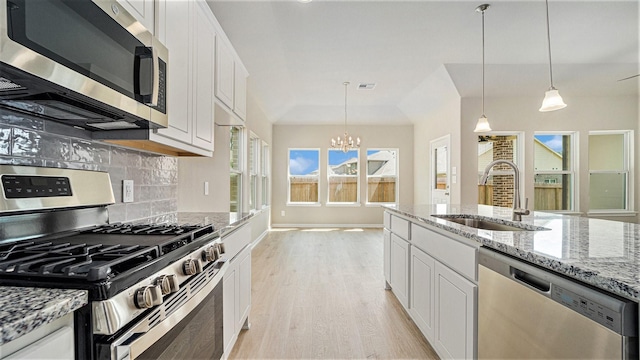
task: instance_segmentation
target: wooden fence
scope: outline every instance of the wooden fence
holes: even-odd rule
[[[561,184],[535,184],[534,189],[534,203],[533,201],[534,210],[562,210],[562,199],[563,193]],[[493,185],[478,185],[478,204],[493,205]],[[521,206],[524,206],[525,199],[521,199]]]
[[[367,185],[368,202],[396,202],[396,178],[371,178]],[[290,186],[290,200],[293,202],[318,202],[318,184],[316,179],[300,178],[292,178]],[[356,178],[348,178],[337,180],[329,183],[329,202],[355,202],[357,198],[357,193],[358,187]]]

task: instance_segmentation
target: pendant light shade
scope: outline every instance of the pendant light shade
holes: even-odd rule
[[[478,120],[474,132],[488,132],[492,130],[489,124],[487,117],[485,116],[484,107],[485,83],[485,55],[484,32],[485,27],[484,22],[484,15],[485,11],[489,8],[490,4],[482,4],[475,9],[482,14],[482,115]]]
[[[551,50],[550,40],[549,11],[548,0],[545,0],[546,8],[546,23],[547,29],[548,51],[549,64],[550,86],[549,90],[545,94],[542,105],[538,111],[543,112],[553,111],[565,108],[567,106],[564,102],[558,91],[554,86],[553,81],[552,69]]]
[[[488,132],[492,130],[490,126],[487,118],[483,115],[478,119],[476,126],[474,130],[474,132],[478,133],[479,132]]]
[[[557,89],[552,88],[545,92],[545,96],[543,100],[541,108],[538,110],[541,112],[545,112],[557,110],[565,108],[567,106],[564,102]]]

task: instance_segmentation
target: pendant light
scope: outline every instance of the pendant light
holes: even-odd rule
[[[344,82],[343,84],[345,87],[345,100],[344,133],[344,138],[338,137],[334,139],[333,137],[331,140],[331,147],[339,149],[346,153],[349,151],[360,147],[360,138],[356,137],[355,143],[352,137],[348,135],[347,128],[347,88],[350,82]]]
[[[482,4],[475,9],[482,14],[482,115],[478,120],[474,132],[488,132],[492,130],[490,126],[487,118],[485,115],[484,107],[485,87],[485,51],[484,32],[485,28],[484,21],[484,12],[491,6],[488,4]]]
[[[545,94],[542,104],[539,110],[541,112],[545,112],[557,110],[565,108],[567,106],[564,102],[558,91],[553,84],[552,68],[551,53],[550,36],[549,23],[549,11],[548,0],[545,0],[546,8],[546,20],[547,32],[548,48],[549,64],[550,86],[549,90]]]

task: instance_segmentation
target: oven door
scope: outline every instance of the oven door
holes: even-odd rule
[[[210,266],[192,279],[176,293],[166,298],[162,305],[155,308],[143,319],[108,343],[96,342],[96,358],[101,359],[119,360],[128,359],[220,359],[223,354],[223,283],[222,278],[228,265],[225,261],[219,269],[214,270],[214,266]]]

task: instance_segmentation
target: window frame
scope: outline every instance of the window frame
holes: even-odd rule
[[[588,132],[588,139],[590,140],[591,135],[623,135],[623,162],[624,170],[592,170],[588,160],[587,163],[589,177],[588,194],[590,198],[590,182],[592,174],[610,174],[623,172],[626,174],[625,203],[625,209],[591,209],[591,202],[587,211],[587,215],[611,215],[620,214],[624,215],[634,213],[634,160],[634,143],[635,135],[633,130],[597,130]],[[587,155],[591,151],[590,144],[588,140]]]
[[[360,206],[360,189],[361,183],[360,179],[361,175],[360,156],[361,156],[359,147],[349,151],[356,151],[357,153],[356,159],[357,159],[356,165],[357,173],[356,175],[330,175],[328,169],[331,165],[329,163],[330,152],[343,152],[339,149],[327,149],[326,169],[327,173],[327,185],[326,206]],[[352,178],[356,179],[356,200],[353,202],[342,202],[330,201],[330,195],[331,179],[334,178]]]
[[[288,148],[287,153],[288,156],[287,161],[287,206],[320,206],[321,192],[320,180],[321,172],[321,148],[305,148],[295,147],[293,148]],[[318,156],[318,175],[291,175],[290,166],[291,155],[291,151],[316,151]],[[311,179],[316,178],[318,188],[318,192],[317,201],[313,202],[291,202],[291,177],[303,177]]]
[[[269,185],[270,173],[269,162],[270,164],[269,151],[270,151],[269,146],[265,141],[261,141],[261,168],[260,172],[261,178],[261,204],[262,208],[267,208],[270,204],[270,198]]]
[[[365,150],[366,160],[366,170],[365,174],[367,191],[366,189],[366,198],[365,205],[372,206],[382,205],[389,204],[399,204],[399,184],[400,180],[399,167],[399,148],[368,148]],[[396,156],[395,173],[394,177],[395,179],[395,196],[394,194],[395,202],[369,202],[369,178],[382,178],[383,176],[377,175],[369,175],[369,169],[368,152],[373,150],[384,151],[395,151]],[[384,176],[385,177],[391,177],[389,176]]]
[[[261,208],[258,205],[258,181],[260,169],[260,147],[261,141],[259,137],[252,132],[249,133],[249,154],[248,169],[250,197],[249,198],[249,209],[257,211]]]
[[[566,210],[536,210],[545,212],[570,214],[571,213],[578,213],[579,205],[579,174],[578,169],[579,155],[578,151],[579,147],[579,135],[577,131],[535,131],[533,138],[533,146],[535,147],[535,135],[553,135],[570,136],[571,138],[570,152],[571,152],[570,170],[536,170],[535,165],[535,148],[533,150],[533,167],[534,201],[531,206],[533,210],[535,208],[535,175],[571,175],[571,201],[570,209]]]
[[[242,213],[243,209],[243,190],[244,164],[244,136],[245,132],[243,127],[239,126],[230,126],[229,129],[229,145],[231,146],[232,143],[231,134],[234,128],[238,130],[237,141],[238,141],[237,150],[238,148],[237,161],[237,169],[233,168],[231,161],[231,154],[233,151],[230,146],[230,158],[229,156],[230,164],[230,179],[232,175],[236,175],[238,179],[237,190],[237,196],[236,213]],[[231,200],[232,196],[231,190],[229,200],[230,212],[233,204]]]

